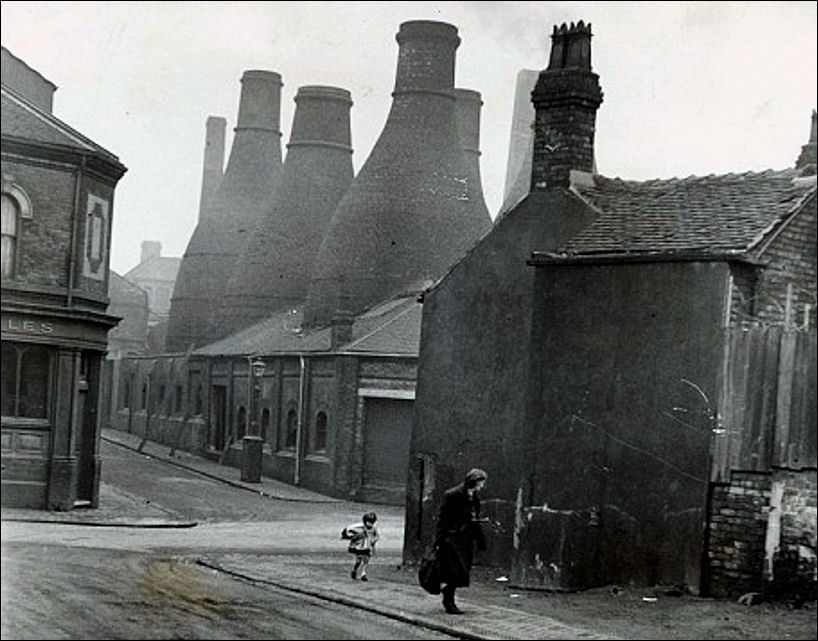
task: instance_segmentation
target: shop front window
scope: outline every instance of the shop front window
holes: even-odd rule
[[[48,418],[50,354],[48,348],[42,346],[5,343],[2,346],[2,399],[0,403],[4,417],[44,419]]]

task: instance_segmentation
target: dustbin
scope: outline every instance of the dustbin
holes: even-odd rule
[[[242,440],[241,481],[255,483],[259,483],[261,479],[262,453],[263,439],[256,436],[244,436]]]

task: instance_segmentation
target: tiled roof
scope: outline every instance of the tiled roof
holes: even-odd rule
[[[302,307],[275,314],[260,322],[223,339],[195,350],[192,354],[203,356],[230,356],[254,354],[270,355],[280,353],[331,352],[331,330],[329,326],[309,328],[302,328]],[[416,294],[387,301],[355,317],[352,330],[352,340],[340,346],[335,352],[370,354],[394,354],[412,356],[418,356],[422,305],[416,300]]]
[[[419,350],[422,304],[414,297],[410,298],[400,298],[378,306],[356,318],[353,327],[353,339],[339,350],[349,352],[402,354],[417,355]]]
[[[2,113],[1,128],[3,136],[12,136],[48,144],[72,148],[85,152],[91,152],[104,157],[111,161],[118,162],[117,157],[50,114],[44,112],[8,88],[3,85],[2,90]]]
[[[572,186],[576,193],[598,212],[597,220],[557,250],[557,254],[572,256],[603,254],[739,254],[749,251],[789,214],[797,209],[807,196],[815,192],[815,180],[799,179],[795,169],[637,182],[594,176],[593,183]]]

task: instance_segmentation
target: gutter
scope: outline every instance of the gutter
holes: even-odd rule
[[[755,266],[763,266],[767,264],[747,256],[744,250],[730,250],[719,253],[682,252],[676,253],[618,253],[614,252],[582,255],[541,251],[534,251],[526,262],[530,266],[537,266],[567,264],[595,264],[599,265],[670,262],[739,262]]]

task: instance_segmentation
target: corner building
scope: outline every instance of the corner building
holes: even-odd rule
[[[106,313],[108,302],[109,256],[114,189],[126,170],[115,156],[53,116],[52,112],[54,85],[3,47],[2,52],[2,410],[2,505],[58,510],[98,505],[100,469],[99,449],[102,365],[107,347],[107,333],[120,320]]]

